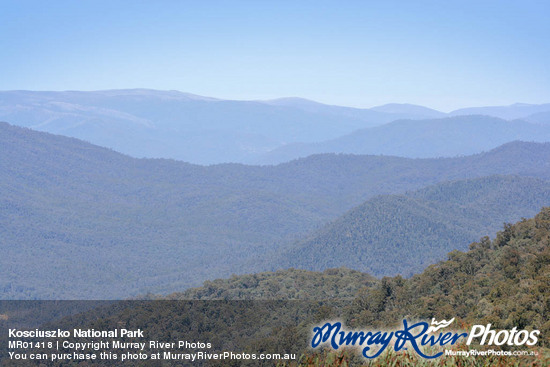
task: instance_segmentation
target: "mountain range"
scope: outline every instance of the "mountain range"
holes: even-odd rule
[[[516,140],[544,142],[550,141],[550,124],[540,124],[517,120],[509,121],[498,118],[480,115],[470,115],[424,120],[399,120],[379,126],[355,131],[350,134],[328,141],[317,143],[300,143],[288,144],[264,154],[259,162],[265,164],[275,164],[298,158],[321,153],[378,154],[417,158],[445,157],[467,155],[489,150],[508,142]]]
[[[531,116],[539,113],[548,112],[550,109],[550,103],[542,104],[536,104],[516,103],[508,106],[494,106],[482,107],[464,108],[453,111],[448,114],[452,116],[463,115],[485,115],[492,116],[508,120],[521,119],[525,119],[529,120]]]
[[[391,104],[365,109],[327,105],[300,98],[285,98],[263,101],[243,101],[225,100],[174,91],[160,91],[144,89],[130,89],[86,92],[80,91],[50,92],[24,91],[0,91],[0,120],[36,130],[74,137],[139,158],[170,158],[198,164],[234,163],[263,164],[279,163],[314,153],[393,154],[412,158],[466,155],[490,150],[501,144],[515,140],[534,141],[548,141],[550,127],[547,123],[550,104],[533,105],[519,104],[510,106],[461,109],[448,114],[421,106],[406,104]],[[470,115],[491,115],[493,119]],[[521,119],[526,121],[507,121]]]
[[[318,155],[275,166],[216,165],[207,167],[164,159],[136,159],[82,141],[0,123],[0,239],[2,277],[0,287],[4,299],[119,298],[151,292],[166,293],[182,289],[216,277],[271,269],[270,260],[279,261],[281,253],[292,250],[304,237],[353,208],[378,195],[403,193],[450,180],[461,180],[498,174],[535,177],[544,180],[550,179],[550,144],[512,142],[486,153],[457,158],[433,159],[413,159],[380,156]],[[512,221],[545,204],[525,197],[525,202],[517,204],[518,211],[509,217],[497,217],[499,221]],[[535,189],[545,184],[525,180]],[[503,180],[517,186],[517,177]],[[484,224],[489,229],[495,222],[488,219]]]
[[[161,91],[138,89],[89,92],[70,91],[64,92],[40,92],[24,91],[0,92],[0,120],[42,131],[78,138],[137,157],[160,158],[170,158],[202,164],[229,162],[242,162],[285,143],[300,141],[310,142],[323,140],[362,128],[394,120],[393,114],[360,109],[333,107],[311,102],[316,108],[302,107],[297,101],[287,104],[274,102],[221,100],[173,91]]]

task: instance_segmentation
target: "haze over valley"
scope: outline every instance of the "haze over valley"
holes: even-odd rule
[[[502,223],[532,215],[548,204],[548,181],[550,177],[550,143],[510,142],[487,152],[463,157],[414,159],[388,156],[319,154],[273,166],[230,164],[202,166],[174,160],[133,158],[83,141],[0,123],[0,221],[3,276],[0,285],[3,299],[114,299],[151,293],[169,293],[198,285],[205,280],[238,274],[292,267],[321,270],[338,265],[371,272],[377,276],[398,274],[410,275],[454,249],[466,249],[472,238],[494,234]],[[402,262],[395,246],[403,250],[430,254],[423,261]]]
[[[85,92],[76,91],[56,92],[10,91],[0,92],[0,120],[36,130],[78,138],[138,158],[168,158],[199,164],[237,163],[256,164],[276,164],[318,153],[379,154],[417,158],[450,157],[480,153],[515,140],[543,142],[550,141],[550,104],[531,105],[525,104],[497,107],[467,108],[445,113],[424,107],[406,104],[391,104],[365,109],[327,105],[299,98],[247,101],[225,100],[174,91],[162,91],[143,89]]]

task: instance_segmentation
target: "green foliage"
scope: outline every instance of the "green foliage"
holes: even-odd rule
[[[182,293],[176,293],[166,297],[170,299],[199,299],[203,300],[214,299],[233,299],[274,300],[274,299],[299,300],[352,299],[361,288],[373,286],[378,280],[367,274],[345,268],[329,269],[321,273],[303,270],[292,269],[238,276],[234,276],[227,280],[219,279],[212,281],[206,281],[202,287],[190,289]]]
[[[376,326],[381,326],[405,316],[424,319],[448,319],[457,316],[459,324],[465,326],[490,323],[496,328],[510,329],[514,327],[540,330],[543,336],[542,345],[549,346],[550,324],[548,320],[550,313],[550,224],[550,208],[545,208],[532,219],[525,219],[514,225],[506,225],[504,230],[492,241],[486,238],[471,244],[468,252],[453,251],[448,256],[448,260],[428,267],[425,271],[405,281],[400,277],[385,278],[375,287],[361,294],[355,301],[366,308],[366,315],[376,315],[364,321]],[[362,323],[359,318],[354,323]]]
[[[486,237],[471,244],[468,252],[454,251],[448,254],[448,260],[430,266],[424,271],[407,280],[399,276],[382,278],[373,285],[363,286],[364,280],[357,284],[359,289],[353,301],[344,311],[346,324],[352,327],[386,327],[399,323],[402,318],[425,319],[448,319],[456,317],[458,325],[463,328],[476,324],[492,324],[494,328],[510,329],[514,327],[540,330],[543,337],[540,344],[549,347],[550,324],[548,320],[550,313],[550,219],[550,208],[545,208],[532,219],[525,219],[513,225],[506,224],[493,241]],[[217,294],[230,295],[232,289],[242,289],[241,284],[255,275],[232,278],[226,281],[207,282],[204,287],[193,290],[183,294],[201,299],[208,299]],[[264,279],[272,278],[283,284],[287,278],[296,279],[296,269],[285,272],[270,273],[256,275]],[[312,300],[333,287],[334,282],[328,279],[310,290]],[[345,271],[347,284],[361,279],[356,272]],[[235,299],[255,294],[255,289],[248,288],[245,296],[241,293]],[[317,278],[327,278],[327,272],[318,274]],[[264,283],[255,286],[259,289],[265,289]]]
[[[284,353],[295,353],[301,357],[294,363],[271,361],[263,365],[296,366],[417,366],[450,366],[529,365],[542,367],[548,364],[550,296],[550,208],[545,208],[536,216],[505,227],[492,242],[486,237],[472,244],[467,252],[451,251],[447,260],[431,266],[423,272],[408,279],[400,277],[386,277],[373,283],[373,278],[347,269],[334,269],[318,274],[296,270],[240,276],[206,283],[204,287],[171,296],[173,300],[123,301],[56,321],[46,326],[64,329],[77,328],[92,328],[106,330],[122,326],[132,329],[141,328],[150,340],[209,340],[216,350],[236,350],[253,353],[265,352]],[[485,358],[442,357],[433,362],[426,361],[411,353],[387,353],[370,362],[366,361],[355,351],[347,350],[336,353],[324,351],[313,352],[307,348],[312,326],[336,317],[350,328],[368,330],[392,327],[400,323],[403,318],[428,320],[457,317],[453,327],[467,330],[471,325],[491,323],[493,328],[510,329],[514,327],[541,330],[541,336],[537,347],[538,357]],[[359,289],[352,300],[320,299],[347,282],[350,287],[335,297],[347,297],[347,293]],[[252,300],[251,297],[267,297],[271,296],[301,300]],[[186,297],[204,298],[199,300],[180,300]],[[305,293],[298,296],[297,287],[302,287]],[[275,283],[282,284],[276,289],[269,288]],[[262,365],[255,362],[240,365]]]

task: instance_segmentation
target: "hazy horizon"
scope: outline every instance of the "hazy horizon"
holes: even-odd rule
[[[540,104],[550,102],[550,71],[545,63],[550,57],[548,44],[550,3],[497,1],[454,1],[442,3],[393,1],[377,2],[286,2],[212,1],[197,3],[163,1],[147,2],[109,1],[101,0],[90,2],[59,1],[47,3],[35,0],[21,1],[6,0],[0,15],[0,41],[3,47],[1,90],[106,90],[144,87],[159,90],[175,90],[230,100],[265,100],[294,96],[332,105],[366,108],[392,103],[416,104],[445,112],[465,107],[510,105],[516,103]]]
[[[160,92],[174,92],[217,100],[229,101],[252,102],[266,102],[289,99],[299,99],[321,104],[332,106],[345,107],[363,109],[371,109],[388,105],[409,105],[429,108],[439,112],[448,113],[458,110],[469,108],[490,107],[505,107],[517,105],[532,105],[549,104],[550,102],[550,98],[548,101],[539,103],[529,103],[518,101],[509,104],[501,105],[487,105],[477,104],[460,106],[454,109],[448,110],[439,109],[428,105],[421,105],[408,102],[389,102],[381,104],[360,107],[356,106],[337,104],[323,102],[321,101],[294,95],[288,96],[282,96],[265,99],[253,98],[249,99],[229,98],[222,98],[218,96],[208,95],[203,95],[188,91],[173,89],[158,89],[143,87],[136,87],[134,88],[92,89],[94,90],[76,89],[44,90],[18,89],[8,90],[0,90],[0,92],[72,92],[95,92],[124,91],[138,90]]]

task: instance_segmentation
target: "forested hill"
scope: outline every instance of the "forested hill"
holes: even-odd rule
[[[334,222],[326,226],[282,254],[279,261],[273,261],[275,267],[300,267],[311,270],[321,270],[328,267],[345,266],[378,276],[399,274],[409,276],[444,258],[446,253],[456,249],[463,250],[475,239],[487,234],[493,235],[505,222],[513,222],[525,217],[533,216],[541,207],[550,205],[550,182],[533,178],[510,176],[492,176],[483,178],[442,183],[402,195],[390,195],[378,196],[353,209]]]
[[[304,300],[353,299],[360,290],[365,287],[371,287],[377,283],[378,279],[368,274],[342,267],[338,268],[328,269],[322,272],[316,272],[298,269],[290,269],[236,276],[235,275],[228,279],[219,279],[204,282],[203,287],[193,288],[181,293],[175,293],[165,298],[185,300],[191,299],[210,300],[220,299],[227,300]]]
[[[168,329],[172,339],[209,340],[214,351],[235,350],[251,353],[266,352],[306,354],[314,353],[309,347],[312,327],[330,320],[339,320],[350,330],[384,330],[402,324],[402,320],[448,320],[455,318],[452,329],[468,331],[474,325],[491,324],[491,329],[540,330],[536,350],[541,354],[534,359],[526,356],[497,358],[487,357],[479,362],[484,365],[547,365],[550,342],[550,283],[550,208],[546,208],[534,217],[506,227],[492,240],[486,237],[472,244],[467,252],[454,251],[448,255],[448,260],[433,265],[408,280],[401,277],[386,277],[370,285],[370,276],[340,268],[316,274],[291,270],[235,277],[206,283],[204,287],[153,301],[124,301],[50,323],[47,327],[64,329],[77,328],[113,329],[120,325],[141,330],[150,340],[164,340]],[[405,354],[394,355],[386,362],[384,355],[373,361],[373,366],[398,365],[414,365],[416,360]],[[349,290],[358,290],[353,299],[339,301],[335,298],[320,300],[319,295],[332,295],[336,287],[345,287]],[[356,361],[350,365],[358,365],[365,362],[355,350],[340,356],[340,362]],[[305,285],[298,301],[285,301],[280,299],[295,299],[301,285]],[[458,363],[456,358],[438,359],[438,363]],[[279,293],[270,293],[274,284],[281,284]],[[135,366],[135,361],[120,362],[124,366]],[[272,296],[279,301],[265,301],[265,295]],[[470,365],[471,357],[466,357],[462,365]],[[98,365],[110,365],[110,361],[98,361]],[[339,290],[346,299],[349,294],[347,290]],[[242,365],[257,366],[256,360]],[[182,301],[190,297],[199,298],[195,301]],[[145,353],[157,352],[146,347]],[[312,358],[323,366],[322,359]],[[257,296],[264,301],[251,301]],[[11,313],[6,313],[7,319],[11,319]],[[16,314],[23,310],[11,310]]]
[[[443,319],[458,317],[470,325],[491,323],[494,328],[531,328],[541,330],[542,345],[550,346],[550,282],[550,208],[546,207],[532,219],[525,219],[513,225],[505,225],[492,242],[487,236],[470,245],[470,250],[466,252],[453,251],[448,256],[448,260],[428,267],[425,271],[407,280],[400,277],[385,278],[373,289],[366,291],[357,300],[366,308],[357,322],[361,323],[382,324],[386,320],[397,319],[405,315],[421,318],[433,317]]]
[[[319,155],[275,166],[260,167],[231,164],[204,167],[171,160],[136,159],[74,139],[34,131],[0,123],[0,241],[2,277],[0,281],[1,298],[15,299],[42,298],[50,299],[69,298],[122,298],[147,292],[166,293],[201,284],[203,280],[272,269],[256,259],[274,259],[284,246],[291,244],[305,234],[376,195],[404,192],[451,179],[459,179],[498,174],[518,174],[550,179],[550,144],[511,143],[484,154],[454,159],[411,159],[377,156]]]
[[[345,317],[347,325],[355,327],[375,326],[382,327],[398,323],[403,317],[425,319],[449,319],[456,317],[459,324],[467,325],[491,323],[494,328],[524,328],[537,329],[541,331],[543,345],[550,346],[550,282],[550,208],[543,208],[534,218],[524,219],[513,225],[507,223],[492,241],[488,236],[471,244],[467,252],[455,251],[448,254],[448,259],[433,265],[408,280],[399,276],[381,278],[373,286],[365,285],[365,278],[344,269],[335,269],[312,275],[312,279],[328,278],[326,282],[320,282],[314,287],[305,287],[301,299],[317,299],[319,294],[334,292],[334,274],[338,274],[346,281],[348,288],[361,287],[348,311],[334,310],[340,314],[329,316]],[[250,299],[252,294],[261,295],[268,290],[267,279],[282,284],[295,282],[296,270],[242,276],[207,283],[202,287],[169,296],[170,299]],[[287,295],[291,300],[295,293],[290,291]],[[253,277],[262,281],[251,284]],[[274,298],[280,299],[282,293]]]

